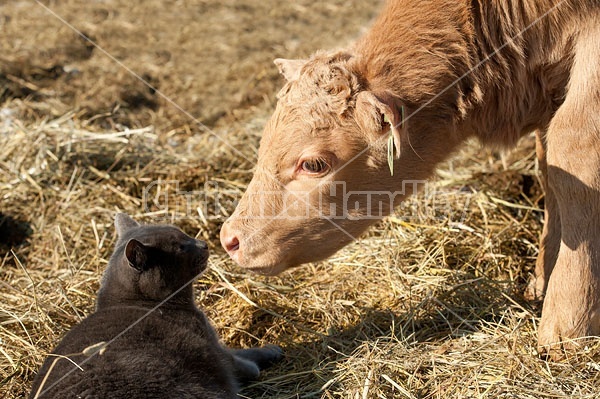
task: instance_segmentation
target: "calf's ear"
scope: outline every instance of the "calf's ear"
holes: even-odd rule
[[[397,160],[400,156],[402,137],[407,135],[407,126],[404,113],[404,106],[390,94],[386,93],[374,93],[370,91],[362,91],[358,93],[356,100],[355,117],[357,123],[361,129],[375,140],[383,140],[391,134],[393,142],[394,156]]]
[[[135,269],[139,271],[143,271],[148,269],[148,250],[146,246],[140,242],[134,239],[132,239],[127,242],[125,250],[125,255],[127,259],[130,266]]]
[[[124,233],[125,233],[132,228],[139,226],[139,223],[137,222],[128,215],[124,213],[117,213],[115,217],[115,226],[118,237],[122,237]]]
[[[285,78],[288,82],[293,80],[297,80],[300,76],[301,68],[306,64],[307,60],[301,59],[293,60],[279,58],[274,60],[275,65],[278,67],[279,71]]]

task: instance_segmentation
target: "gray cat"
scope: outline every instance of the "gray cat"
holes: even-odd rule
[[[234,350],[224,347],[205,316],[194,304],[192,281],[206,268],[208,252],[206,243],[190,237],[174,226],[166,225],[140,225],[126,214],[117,214],[115,221],[118,238],[115,249],[103,277],[98,295],[96,311],[71,330],[45,361],[34,381],[30,397],[47,399],[88,398],[132,399],[145,398],[236,398],[240,384],[258,377],[261,370],[282,358],[281,348],[274,346]]]

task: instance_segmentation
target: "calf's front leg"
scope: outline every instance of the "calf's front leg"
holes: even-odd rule
[[[556,357],[561,357],[561,350],[577,346],[585,341],[571,339],[600,335],[600,70],[594,66],[600,64],[600,48],[597,44],[597,38],[600,33],[600,26],[594,23],[583,28],[576,47],[576,52],[567,97],[550,124],[547,134],[547,177],[548,187],[554,194],[560,219],[560,244],[554,268],[549,279],[543,306],[538,339],[539,349]]]
[[[554,352],[560,348],[572,347],[574,342],[565,343],[565,340],[600,334],[600,180],[594,181],[600,171],[600,153],[592,146],[595,155],[579,147],[580,153],[585,155],[581,158],[574,160],[564,154],[558,155],[548,167],[548,183],[555,193],[560,217],[560,244],[554,267],[551,272],[544,301],[538,339],[540,350]],[[560,151],[567,150],[573,155],[575,148],[569,149],[562,147]],[[582,141],[578,138],[573,146],[578,148]],[[561,142],[565,144],[564,138]]]
[[[548,133],[548,185],[555,195],[560,219],[560,244],[554,267],[550,275],[543,306],[538,341],[541,351],[551,352],[554,357],[559,356],[558,349],[573,347],[576,342],[566,340],[600,334],[600,153],[597,149],[600,145],[600,132],[595,132],[581,128],[573,132],[574,123],[569,123],[568,131],[559,128],[558,123]]]
[[[548,184],[547,155],[546,132],[541,130],[536,132],[536,150],[538,161],[542,176],[542,180],[545,196],[544,224],[542,234],[540,240],[540,247],[535,270],[535,274],[529,284],[525,293],[525,297],[529,300],[540,300],[544,298],[549,279],[556,262],[561,240],[561,231],[560,214],[553,189]]]

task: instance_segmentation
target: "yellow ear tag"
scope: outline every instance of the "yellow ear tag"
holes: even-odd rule
[[[394,172],[394,138],[392,133],[390,132],[387,145],[387,152],[388,164],[390,171],[391,176],[393,176]]]
[[[387,144],[387,158],[391,176],[393,176],[394,172],[394,148],[395,148],[394,144],[393,127],[387,116],[388,115],[384,115],[384,122],[388,123],[390,126],[390,130],[388,139]]]
[[[404,106],[401,106],[401,125],[400,123],[401,129],[404,129],[405,117],[405,111]]]

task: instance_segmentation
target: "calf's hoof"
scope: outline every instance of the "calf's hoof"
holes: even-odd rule
[[[565,312],[563,308],[558,312],[543,312],[538,332],[538,352],[542,358],[558,361],[563,360],[588,345],[600,339],[600,308],[586,313],[581,313],[578,309],[573,312]]]

